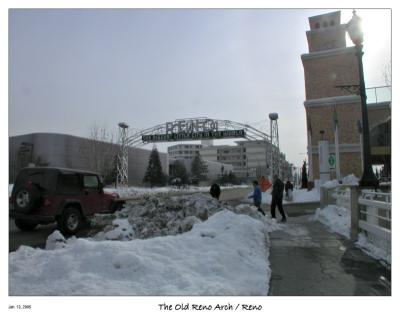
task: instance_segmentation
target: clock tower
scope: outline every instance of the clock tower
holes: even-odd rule
[[[309,52],[301,56],[304,69],[305,87],[305,97],[304,106],[306,111],[308,144],[309,179],[312,183],[316,179],[320,179],[322,161],[330,159],[330,162],[338,160],[341,175],[336,175],[335,166],[330,165],[331,169],[329,172],[332,178],[339,179],[343,176],[354,173],[357,177],[361,177],[361,154],[360,137],[358,125],[361,120],[361,102],[358,93],[351,90],[351,86],[359,84],[358,69],[355,47],[346,47],[346,25],[340,22],[341,15],[340,10],[326,14],[310,17],[309,22],[310,30],[306,31]],[[318,147],[322,138],[327,145],[323,159]],[[335,154],[335,141],[338,146],[338,158]],[[338,127],[335,140],[335,131],[334,119]]]

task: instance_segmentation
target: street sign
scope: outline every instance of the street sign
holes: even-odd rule
[[[336,159],[335,154],[331,153],[329,156],[328,161],[330,169],[334,169],[336,164]]]

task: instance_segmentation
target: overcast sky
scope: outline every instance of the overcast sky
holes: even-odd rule
[[[306,140],[304,76],[300,55],[309,52],[305,32],[309,29],[308,17],[337,10],[279,9],[178,9],[70,10],[34,10],[9,10],[9,132],[11,136],[36,132],[54,132],[88,137],[90,128],[95,124],[106,127],[115,133],[118,122],[125,121],[133,128],[142,129],[179,118],[204,116],[217,119],[224,119],[247,123],[265,131],[269,131],[268,112],[279,112],[280,147],[290,162],[299,165],[306,151]],[[385,85],[382,71],[391,58],[391,10],[358,10],[359,15],[364,19],[365,41],[364,67],[367,87]],[[351,10],[342,10],[342,24],[351,19]],[[158,149],[166,150],[164,145]]]

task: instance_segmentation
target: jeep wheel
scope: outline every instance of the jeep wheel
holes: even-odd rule
[[[68,207],[57,220],[59,229],[62,233],[72,235],[76,233],[79,229],[82,221],[80,212],[77,208],[73,207]]]
[[[15,200],[15,207],[17,211],[23,213],[27,213],[31,211],[37,204],[40,198],[40,192],[36,186],[31,186],[33,187],[23,187],[19,189],[16,191]]]
[[[18,228],[23,231],[31,231],[35,229],[38,224],[38,223],[35,222],[18,219],[15,219],[15,224],[17,227]]]

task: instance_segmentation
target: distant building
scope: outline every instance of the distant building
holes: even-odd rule
[[[98,142],[83,138],[70,135],[51,133],[34,133],[24,135],[9,137],[9,182],[13,183],[20,168],[30,165],[42,165],[80,169],[97,171],[95,161],[102,163],[106,152],[108,156],[107,160],[114,164],[115,156],[119,149],[119,145],[105,142]],[[151,151],[137,148],[129,148],[128,161],[128,177],[130,185],[136,185],[141,184],[148,164],[149,155]],[[159,153],[162,166],[164,172],[168,174],[167,153]]]
[[[207,179],[209,182],[215,180],[221,176],[223,174],[227,174],[234,171],[234,169],[232,165],[207,160],[203,160],[207,167]],[[172,159],[168,158],[169,166],[169,170],[171,170],[171,166],[175,161],[179,161],[182,162],[185,167],[189,175],[191,171],[191,166],[193,159],[182,159],[180,158],[176,159],[172,158]]]
[[[235,145],[218,145],[205,147],[200,150],[200,155],[204,160],[218,162],[228,164],[233,166],[233,171],[236,176],[243,179],[256,178],[269,175],[270,155],[270,142],[260,140],[258,141],[237,141]],[[285,179],[287,178],[291,178],[291,169],[290,165],[286,160],[284,154],[281,153],[280,164],[281,177]]]
[[[202,148],[202,144],[178,144],[168,147],[167,151],[169,160],[170,159],[175,159],[192,160],[195,156],[199,154],[200,149]]]

